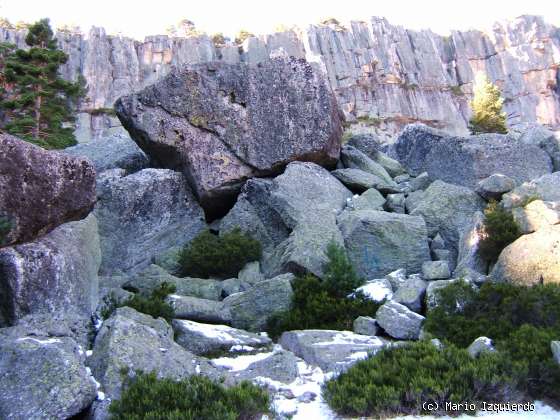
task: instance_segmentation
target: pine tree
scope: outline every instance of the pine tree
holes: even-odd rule
[[[474,91],[474,97],[471,103],[473,114],[469,123],[469,128],[472,134],[487,133],[498,133],[507,134],[506,119],[506,115],[502,110],[504,100],[498,87],[491,83],[483,73],[479,73],[476,77]]]
[[[29,27],[25,42],[30,48],[26,50],[22,49],[12,50],[4,48],[4,57],[0,61],[3,66],[3,77],[1,89],[0,106],[5,113],[3,117],[5,131],[18,136],[33,143],[49,149],[63,148],[77,143],[71,128],[64,125],[72,121],[72,102],[84,93],[81,84],[68,82],[58,76],[59,67],[67,61],[67,55],[58,48],[48,19],[43,19]]]

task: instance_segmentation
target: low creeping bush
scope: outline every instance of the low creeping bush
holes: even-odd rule
[[[164,300],[168,295],[174,293],[176,289],[174,285],[164,282],[157,288],[148,295],[144,295],[139,293],[119,303],[115,295],[110,295],[105,298],[104,306],[101,312],[101,317],[105,319],[109,318],[118,307],[130,307],[140,312],[151,316],[155,318],[161,317],[169,321],[173,319],[175,314],[172,306]]]
[[[515,221],[511,212],[504,209],[495,201],[491,201],[485,211],[485,216],[483,232],[483,236],[479,245],[479,250],[481,257],[488,261],[496,261],[504,248],[521,236],[521,232],[519,227]]]
[[[122,394],[121,399],[112,402],[109,409],[112,420],[140,420],[155,419],[192,420],[204,419],[209,420],[246,420],[259,419],[265,414],[269,413],[270,398],[266,391],[248,382],[243,382],[238,385],[227,388],[201,376],[194,376],[178,381],[170,379],[158,379],[155,373],[144,374],[139,372],[130,382]]]

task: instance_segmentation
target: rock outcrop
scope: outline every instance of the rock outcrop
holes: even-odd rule
[[[9,229],[0,246],[29,241],[52,230],[63,223],[83,219],[91,210],[95,202],[95,170],[89,161],[83,158],[76,158],[45,150],[11,135],[0,133],[0,220],[8,223]]]
[[[556,27],[546,23],[542,17],[522,16],[510,21],[497,23],[485,30],[453,31],[450,36],[442,36],[429,31],[416,31],[390,24],[386,19],[375,17],[369,19],[364,16],[365,21],[354,21],[344,26],[331,24],[308,26],[305,30],[281,32],[247,39],[242,45],[215,46],[208,35],[184,38],[163,36],[148,36],[143,42],[120,36],[107,35],[102,28],[92,28],[88,35],[61,32],[57,34],[59,44],[70,56],[63,70],[65,78],[76,80],[81,72],[89,87],[87,96],[80,107],[79,130],[84,139],[113,132],[117,123],[112,115],[97,112],[112,106],[118,98],[153,83],[170,72],[172,67],[218,60],[229,63],[245,62],[255,64],[266,60],[280,47],[290,56],[307,59],[325,70],[330,84],[355,132],[375,131],[383,141],[388,141],[408,123],[421,122],[459,134],[465,134],[470,112],[468,103],[472,99],[473,81],[478,71],[485,70],[492,82],[497,83],[503,92],[509,126],[517,126],[524,122],[539,122],[557,130],[560,125],[560,106],[557,76],[560,48]],[[2,39],[24,47],[25,31],[0,29]]]
[[[341,118],[334,95],[320,73],[303,60],[277,58],[255,66],[214,62],[192,66],[172,72],[162,80],[140,92],[119,99],[115,106],[118,116],[133,138],[154,161],[165,167],[182,171],[190,183],[206,211],[215,216],[227,210],[242,184],[247,178],[278,173],[290,162],[296,160],[308,161],[332,167],[338,158],[342,131]]]
[[[10,325],[27,314],[52,313],[68,313],[75,314],[87,319],[96,309],[98,297],[98,272],[101,258],[97,222],[95,216],[91,215],[81,221],[67,223],[58,227],[46,235],[32,242],[0,249],[0,326]]]
[[[431,178],[475,189],[480,181],[496,173],[508,176],[513,179],[519,184],[552,172],[552,164],[549,155],[538,146],[522,143],[512,135],[490,134],[483,134],[467,137],[451,136],[447,134],[420,124],[413,124],[405,128],[394,145],[394,152],[397,158],[413,176],[426,171]]]
[[[154,257],[162,255],[171,248],[183,245],[191,240],[206,227],[203,212],[181,174],[170,170],[162,169],[146,169],[124,177],[124,170],[115,169],[104,173],[98,180],[98,202],[95,209],[95,214],[98,220],[102,254],[101,274],[108,275],[119,272],[136,272],[149,265]]]

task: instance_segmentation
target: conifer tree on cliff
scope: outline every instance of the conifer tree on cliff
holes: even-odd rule
[[[507,134],[506,119],[506,115],[502,109],[504,100],[498,87],[491,83],[483,72],[476,75],[474,90],[474,97],[471,104],[473,114],[469,122],[469,128],[472,134],[487,133],[498,133]]]
[[[67,61],[67,55],[57,47],[48,19],[42,19],[29,27],[25,41],[30,49],[4,50],[5,54],[2,61],[3,79],[1,89],[0,106],[4,114],[4,130],[33,143],[49,149],[63,148],[77,143],[71,129],[63,125],[72,121],[72,101],[77,99],[84,92],[80,84],[68,82],[58,76],[59,67]]]

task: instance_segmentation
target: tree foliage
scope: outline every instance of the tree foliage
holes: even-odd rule
[[[506,115],[502,110],[504,100],[498,87],[491,83],[483,73],[480,73],[476,76],[474,90],[474,97],[471,104],[473,114],[469,123],[469,128],[472,134],[489,133],[498,133],[507,134],[506,119]]]
[[[4,44],[0,50],[2,70],[0,108],[4,111],[5,130],[10,133],[33,143],[49,149],[63,148],[75,144],[72,128],[64,126],[73,121],[72,102],[84,93],[82,84],[64,81],[58,74],[60,66],[67,62],[68,56],[58,48],[48,19],[43,19],[29,27],[25,42],[30,49],[16,49],[12,46]]]
[[[515,221],[512,214],[499,205],[497,201],[491,201],[485,210],[485,216],[482,237],[480,241],[479,248],[480,255],[487,261],[496,261],[503,249],[521,236],[521,232],[519,227]]]

